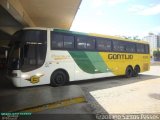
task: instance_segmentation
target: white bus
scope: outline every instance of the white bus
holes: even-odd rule
[[[16,87],[32,86],[46,84],[50,84],[53,86],[61,86],[66,84],[70,81],[83,80],[97,78],[114,76],[121,75],[125,75],[128,77],[137,76],[138,73],[149,70],[150,58],[149,51],[149,47],[148,43],[143,42],[139,42],[126,40],[122,38],[118,38],[110,36],[98,35],[88,34],[70,31],[58,29],[44,28],[26,28],[19,31],[14,34],[10,44],[10,49],[8,57],[8,75],[11,79]]]

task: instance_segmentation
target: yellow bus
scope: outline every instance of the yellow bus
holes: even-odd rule
[[[148,71],[150,67],[150,63],[149,44],[145,42],[141,41],[131,40],[127,40],[122,38],[110,36],[95,34],[89,34],[58,29],[48,28],[25,28],[13,34],[13,38],[10,44],[10,50],[8,58],[8,75],[12,80],[15,86],[20,87],[38,85],[46,84],[50,84],[54,86],[61,86],[66,84],[70,81],[82,80],[114,76],[124,75],[127,77],[132,77],[136,76],[141,72]]]

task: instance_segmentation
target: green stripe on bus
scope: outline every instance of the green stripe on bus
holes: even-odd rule
[[[86,72],[89,73],[93,74],[97,71],[94,70],[96,69],[88,57],[85,53],[84,51],[69,51],[70,54],[76,63],[80,68],[81,69]]]
[[[85,52],[88,57],[96,69],[97,72],[104,73],[108,71],[108,69],[105,63],[98,52]]]
[[[76,63],[79,67],[79,68],[85,72],[94,74],[95,73],[104,73],[108,71],[109,71],[109,70],[105,63],[98,52],[92,52],[76,51],[69,51],[70,54]]]

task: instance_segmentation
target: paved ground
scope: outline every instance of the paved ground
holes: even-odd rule
[[[92,106],[94,114],[95,113],[124,113],[132,114],[135,113],[156,113],[160,114],[160,66],[151,66],[151,70],[142,74],[138,77],[132,78],[117,77],[111,78],[102,79],[91,81],[86,82],[78,83],[82,88],[85,92],[85,93],[90,105]]]
[[[73,113],[77,114],[78,113],[82,114],[89,113],[106,113],[104,114],[111,113],[160,113],[160,66],[158,65],[153,65],[155,66],[151,66],[151,70],[148,72],[142,74],[137,77],[132,78],[116,77],[99,79],[93,80],[76,82],[72,82],[71,85],[75,84],[80,86],[84,92],[86,97],[88,101],[88,107],[84,106],[84,104],[78,105],[69,106],[66,108],[59,109],[55,109],[50,111],[44,111],[44,113],[51,113],[51,114],[55,113],[64,114],[69,113]],[[22,88],[15,88],[11,85],[9,81],[2,80],[2,77],[1,78],[0,85],[0,92],[1,92],[0,96],[3,94],[9,94],[12,92],[16,93],[21,90],[22,91],[31,91],[37,89],[45,89],[49,87],[51,87],[47,85],[34,87]],[[4,75],[1,72],[1,76]]]
[[[77,92],[75,91],[82,93],[79,97],[83,96],[83,92],[81,92],[81,89],[71,89],[71,85],[67,86],[65,86],[66,90],[65,90],[63,86],[63,89],[58,89],[61,87],[58,87],[54,88],[48,85],[38,86],[34,87],[16,88],[13,86],[11,82],[4,78],[4,71],[0,71],[0,99],[2,100],[0,103],[0,111],[3,112],[7,112],[7,110],[11,108],[15,110],[16,109],[18,109],[18,107],[23,107],[26,105],[31,104],[35,102],[36,104],[43,100],[43,103],[46,98],[47,102],[50,98],[48,98],[50,95],[51,99],[57,99],[58,104],[57,105],[58,106],[63,106],[62,103],[66,105],[65,107],[53,108],[55,105],[55,104],[50,105],[46,110],[46,106],[42,106],[45,108],[43,110],[35,113],[31,116],[20,116],[19,120],[20,119],[25,120],[31,119],[40,120],[48,119],[46,120],[54,120],[52,119],[61,120],[63,119],[68,120],[74,119],[79,120],[93,120],[95,119],[95,115],[92,114],[92,110],[89,104],[86,103],[88,102],[75,103],[77,102],[74,103],[73,99],[71,99],[71,103],[64,101],[60,103],[61,102],[57,98],[58,96],[54,96],[59,92],[59,97],[70,97],[67,95],[68,93],[72,96],[73,96],[72,92]],[[0,119],[8,119],[4,117],[6,116],[1,116],[0,114]],[[75,94],[78,98],[78,93],[76,93]],[[67,107],[68,104],[72,104],[68,106]],[[20,106],[18,106],[19,104],[20,101]],[[66,92],[66,94],[62,94]],[[9,107],[8,108],[8,109],[5,108]],[[15,104],[11,104],[12,103],[13,103]],[[23,94],[24,92],[24,96]],[[3,104],[2,102],[3,100]]]

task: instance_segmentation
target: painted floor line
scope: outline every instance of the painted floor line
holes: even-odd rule
[[[33,107],[27,108],[21,110],[13,111],[14,112],[40,112],[45,110],[58,108],[68,106],[74,104],[85,102],[86,102],[86,99],[82,96],[83,97],[78,97],[64,100],[55,102],[54,103],[50,103],[46,104]]]

